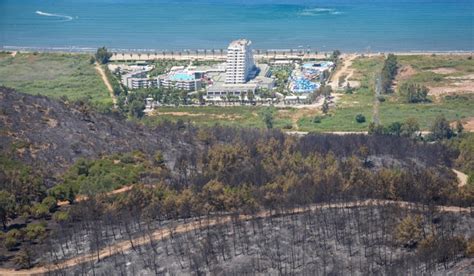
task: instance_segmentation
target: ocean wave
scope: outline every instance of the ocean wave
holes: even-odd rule
[[[307,8],[298,13],[298,15],[303,16],[309,16],[328,15],[339,15],[343,13],[343,12],[337,10],[332,8]]]
[[[74,19],[72,16],[65,15],[59,14],[50,13],[39,11],[34,12],[38,15],[44,16],[53,17],[64,19],[64,21],[70,21]]]

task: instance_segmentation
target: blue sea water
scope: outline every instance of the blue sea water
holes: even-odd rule
[[[89,0],[0,0],[0,47],[20,46],[25,47],[91,47],[105,46],[110,48],[171,50],[225,48],[229,41],[238,38],[248,38],[252,40],[255,48],[268,49],[309,48],[320,51],[336,49],[348,51],[409,51],[430,50],[435,51],[474,50],[474,0],[275,0]]]

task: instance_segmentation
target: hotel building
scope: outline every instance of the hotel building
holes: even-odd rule
[[[227,51],[226,77],[225,82],[227,84],[241,84],[245,83],[252,78],[252,74],[254,74],[255,66],[251,46],[251,41],[245,39],[242,39],[231,42]]]

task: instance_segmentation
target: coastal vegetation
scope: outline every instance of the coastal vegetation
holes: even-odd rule
[[[5,53],[0,55],[0,85],[17,89],[22,92],[37,95],[43,95],[55,98],[66,98],[70,100],[80,100],[89,101],[94,105],[100,109],[106,109],[112,106],[112,100],[109,95],[106,87],[102,80],[90,62],[90,56],[85,54],[34,53],[19,53],[14,56]]]
[[[373,110],[373,93],[378,72],[393,73],[393,68],[398,68],[399,73],[396,78],[390,82],[395,93],[385,94],[379,106],[379,117],[384,125],[403,122],[408,118],[416,118],[422,130],[428,130],[439,114],[444,114],[448,121],[462,120],[474,117],[471,106],[473,95],[461,93],[435,94],[443,87],[456,81],[464,81],[463,76],[472,72],[473,61],[465,56],[395,56],[391,55],[386,59],[379,56],[357,58],[352,65],[354,73],[351,79],[361,84],[346,90],[351,92],[341,95],[334,107],[326,108],[327,115],[321,117],[317,124],[313,122],[314,112],[289,108],[279,109],[273,114],[274,127],[305,131],[366,131],[371,121]],[[0,83],[7,86],[17,88],[28,93],[58,97],[65,96],[69,99],[90,101],[104,111],[111,106],[111,100],[102,81],[90,64],[86,55],[72,54],[26,54],[21,53],[13,57],[9,54],[0,55],[0,60],[5,66],[1,66]],[[199,108],[183,107],[161,107],[156,112],[159,116],[146,118],[146,123],[178,120],[189,121],[197,124],[210,126],[216,123],[233,126],[266,127],[259,117],[261,107],[239,106],[229,102],[226,108],[208,106]],[[195,95],[185,95],[181,92],[161,89],[129,93],[119,83],[118,77],[106,70],[107,75],[113,87],[114,93],[118,99],[119,108],[126,114],[135,117],[143,117],[144,99],[150,95],[155,99],[167,102],[174,105],[180,105],[194,98],[199,101],[201,97],[199,93]],[[153,74],[162,74],[174,66],[185,65],[189,62],[157,60]],[[284,93],[289,70],[285,67],[272,68],[277,79],[278,87],[282,88],[276,92]],[[353,119],[358,113],[366,117],[366,122],[358,123]],[[39,66],[47,66],[50,70],[34,70]],[[412,68],[416,72],[406,73],[406,68]],[[440,74],[437,68],[443,68],[446,73]]]
[[[386,94],[392,92],[392,88],[393,82],[396,76],[398,69],[397,61],[397,57],[393,54],[389,54],[385,60],[384,63],[381,73],[381,87],[382,93]]]
[[[107,51],[108,50],[104,47],[100,47],[96,52],[94,58],[95,56],[95,60],[101,64],[107,64],[109,61],[113,54]]]

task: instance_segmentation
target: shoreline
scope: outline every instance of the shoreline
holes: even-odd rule
[[[226,49],[189,49],[175,50],[153,49],[146,49],[108,48],[109,51],[118,55],[129,55],[131,54],[136,55],[140,54],[147,55],[151,55],[180,56],[191,56],[208,57],[226,55]],[[351,51],[340,51],[344,55],[378,55],[392,53],[398,55],[428,55],[432,54],[447,55],[465,55],[474,53],[474,49],[470,50],[409,50],[377,51],[359,51],[355,50]],[[3,45],[0,50],[2,52],[10,52],[14,51],[19,53],[23,52],[58,53],[75,53],[82,54],[94,53],[98,48],[84,47],[35,47],[9,46]],[[333,51],[322,51],[299,48],[274,48],[270,49],[253,49],[254,55],[261,56],[279,54],[285,53],[286,54],[301,55],[305,53],[316,54],[331,54]]]

